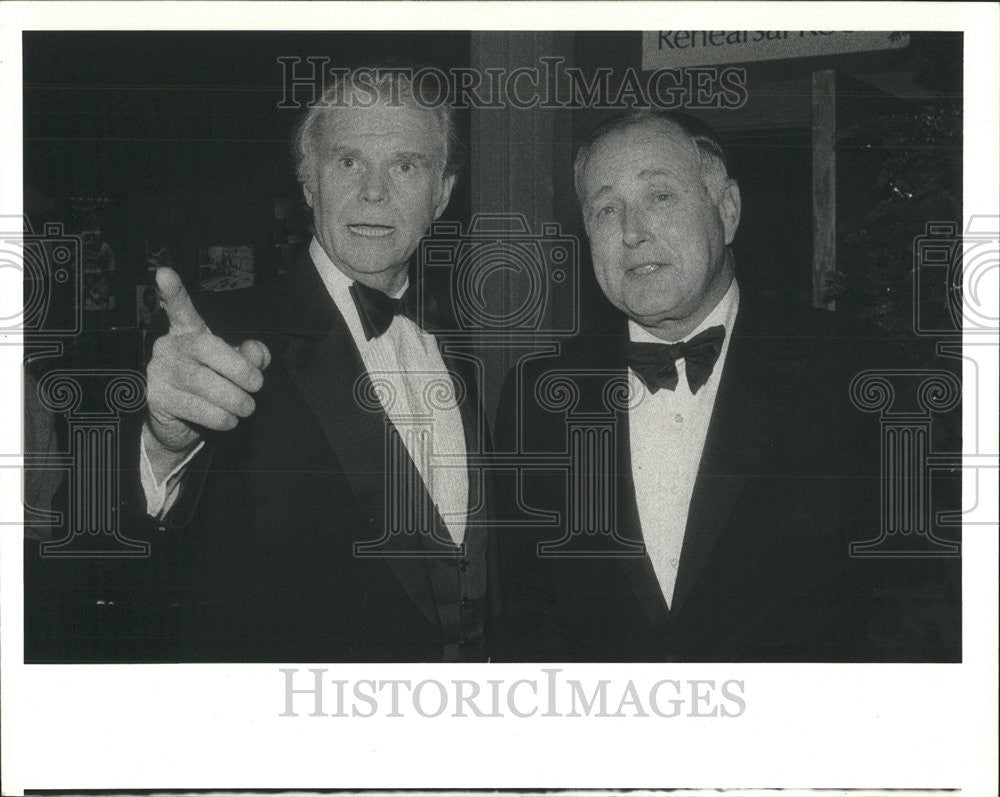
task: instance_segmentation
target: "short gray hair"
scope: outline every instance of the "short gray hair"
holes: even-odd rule
[[[379,103],[402,104],[434,113],[441,125],[445,141],[445,155],[444,170],[445,176],[456,175],[463,165],[463,150],[457,127],[454,110],[446,98],[432,94],[420,85],[413,85],[411,69],[392,69],[377,67],[359,67],[346,74],[336,76],[332,84],[327,87],[319,100],[310,103],[308,110],[293,132],[292,147],[298,181],[305,185],[312,185],[316,176],[317,145],[322,135],[322,126],[317,123],[328,114],[333,114],[360,91],[365,100],[358,105],[370,106]]]
[[[583,203],[581,180],[591,150],[604,137],[633,126],[650,122],[670,125],[681,131],[699,151],[701,179],[713,202],[718,202],[729,176],[727,156],[714,130],[708,125],[695,117],[680,112],[658,109],[634,109],[611,117],[592,128],[586,136],[577,153],[574,164],[574,185],[578,200]]]

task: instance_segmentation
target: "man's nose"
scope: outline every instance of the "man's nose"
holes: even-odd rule
[[[649,229],[642,214],[635,210],[626,209],[623,214],[622,225],[622,236],[624,245],[629,248],[633,249],[648,241],[650,237]]]
[[[385,175],[378,169],[370,169],[365,173],[361,187],[361,201],[374,203],[383,201],[387,196],[387,183]]]

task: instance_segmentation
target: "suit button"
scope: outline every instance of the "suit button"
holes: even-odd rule
[[[462,609],[467,609],[471,606],[471,602],[469,598],[462,597],[460,604]]]
[[[466,572],[468,568],[469,563],[467,558],[462,558],[459,563],[459,568],[462,573]]]

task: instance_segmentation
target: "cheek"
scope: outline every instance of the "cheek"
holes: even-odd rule
[[[620,278],[620,266],[623,253],[620,245],[620,236],[616,237],[613,233],[606,230],[599,230],[590,232],[589,239],[589,246],[594,269],[602,281],[613,282]]]
[[[347,193],[347,187],[330,178],[325,178],[318,184],[318,190],[314,195],[314,202],[319,206],[327,213],[335,212],[338,207],[342,204],[342,199]]]
[[[589,240],[594,259],[600,258],[603,262],[613,263],[619,260],[622,254],[621,233],[610,225],[604,225],[590,232]]]
[[[595,278],[604,293],[611,299],[619,297],[623,289],[623,275],[617,257],[611,256],[607,253],[593,251],[593,266]]]
[[[436,194],[434,186],[430,180],[418,179],[398,180],[394,183],[394,194],[398,203],[411,215],[421,215],[431,212],[436,200]]]

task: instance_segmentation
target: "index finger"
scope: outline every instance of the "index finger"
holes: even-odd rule
[[[178,274],[172,269],[168,267],[161,267],[156,270],[155,278],[161,303],[167,314],[170,326],[170,332],[185,333],[197,333],[208,329],[206,324],[196,310]]]

